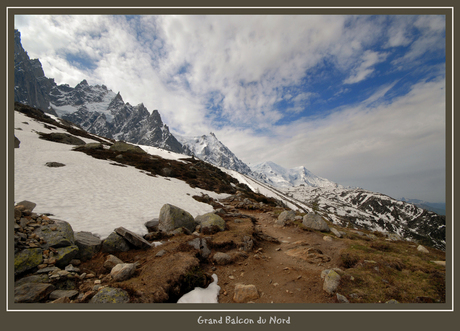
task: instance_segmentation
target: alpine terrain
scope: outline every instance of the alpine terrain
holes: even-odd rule
[[[292,169],[286,169],[272,162],[264,162],[251,168],[239,159],[213,134],[191,137],[175,137],[163,122],[158,110],[149,111],[142,103],[134,106],[124,102],[120,92],[115,93],[103,85],[90,86],[85,79],[74,87],[65,84],[57,85],[52,78],[46,78],[38,58],[31,60],[21,45],[19,30],[14,32],[15,101],[39,109],[48,114],[74,124],[89,133],[113,141],[124,141],[147,148],[154,147],[184,156],[193,156],[208,164],[215,165],[252,189],[269,197],[284,201],[287,207],[304,212],[315,212],[333,224],[351,228],[373,231],[396,235],[407,240],[414,240],[439,249],[446,249],[446,221],[445,217],[412,204],[394,199],[379,193],[370,192],[359,188],[345,188],[338,184],[313,174],[303,166]],[[167,173],[171,174],[171,169],[165,167]]]

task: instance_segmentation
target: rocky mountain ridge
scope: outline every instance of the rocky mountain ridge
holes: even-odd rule
[[[340,187],[310,187],[304,186],[281,189],[283,193],[292,198],[309,205],[316,212],[332,222],[342,226],[394,234],[405,239],[418,241],[445,251],[446,245],[446,217],[419,207],[413,204],[397,200],[383,194],[372,192],[359,188],[351,189]]]
[[[211,132],[209,135],[205,135],[194,137],[176,136],[181,143],[184,149],[184,153],[188,155],[193,155],[198,158],[209,163],[245,174],[251,174],[251,169],[243,162],[219,140],[217,138],[215,134]]]

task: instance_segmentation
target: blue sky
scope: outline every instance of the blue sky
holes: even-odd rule
[[[288,168],[302,165],[317,175],[344,185],[358,186],[395,197],[415,198],[435,202],[445,202],[445,17],[432,15],[423,16],[407,15],[344,16],[336,15],[208,15],[202,16],[180,15],[150,16],[28,16],[15,16],[15,28],[20,30],[24,47],[31,58],[39,58],[43,65],[46,76],[74,86],[85,78],[91,85],[104,84],[133,105],[143,102],[149,110],[158,109],[164,121],[174,133],[185,135],[200,135],[212,132],[241,159],[250,165],[269,160]]]

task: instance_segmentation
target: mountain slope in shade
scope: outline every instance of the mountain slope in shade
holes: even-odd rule
[[[251,170],[246,164],[237,158],[235,154],[228,149],[223,143],[219,141],[215,134],[211,132],[209,135],[205,135],[194,137],[176,136],[181,143],[184,149],[184,152],[188,155],[192,155],[202,160],[217,166],[232,170],[245,174],[249,174]]]
[[[251,167],[253,177],[258,180],[278,188],[284,188],[304,185],[314,187],[338,187],[338,184],[315,175],[303,166],[290,169],[287,169],[270,161],[268,161]]]

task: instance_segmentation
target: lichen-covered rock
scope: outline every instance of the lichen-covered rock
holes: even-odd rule
[[[72,245],[72,246],[61,247],[56,249],[57,253],[55,256],[56,260],[56,264],[55,265],[59,268],[65,268],[77,255],[79,251],[79,249],[76,245]]]
[[[90,303],[128,303],[129,301],[129,297],[128,293],[124,290],[119,288],[106,287],[101,289],[100,289],[97,294],[95,294],[89,302]]]
[[[76,232],[74,236],[76,246],[80,249],[76,257],[77,258],[84,261],[91,259],[95,254],[99,252],[102,246],[102,240],[91,233],[91,232],[82,231],[80,232]]]
[[[30,249],[25,249],[15,254],[14,259],[14,271],[15,275],[17,275],[34,268],[43,263],[42,248],[32,248]]]
[[[212,233],[215,229],[219,231],[224,231],[225,229],[225,221],[218,215],[214,213],[208,213],[206,214],[197,216],[194,221],[200,225],[201,225],[200,231],[205,233],[208,232]]]
[[[121,236],[116,233],[117,232],[112,232],[102,243],[102,252],[111,253],[120,252],[124,252],[129,251],[130,248],[127,241]]]
[[[326,232],[329,232],[330,230],[329,226],[327,224],[321,216],[317,214],[312,213],[308,213],[308,214],[304,216],[302,224],[306,227],[310,229]]]
[[[339,274],[335,271],[334,270],[330,270],[324,278],[323,289],[325,291],[329,294],[333,294],[337,289],[340,283],[341,278]]]
[[[50,247],[56,248],[74,245],[75,242],[73,229],[69,223],[61,220],[53,220],[54,224],[44,225],[35,229],[34,233],[39,237],[43,237],[45,243],[40,247],[46,250]]]
[[[194,219],[192,215],[186,211],[180,208],[170,204],[164,204],[160,211],[158,229],[164,232],[169,232],[179,228],[183,227],[187,229],[192,232],[195,230],[196,224]]]
[[[47,299],[51,292],[53,292],[55,288],[52,284],[44,283],[26,283],[20,286],[14,288],[14,303],[34,303],[42,301]]]
[[[255,285],[236,284],[235,287],[234,292],[233,301],[237,303],[244,303],[249,301],[258,299],[259,298],[259,294],[257,289]]]

